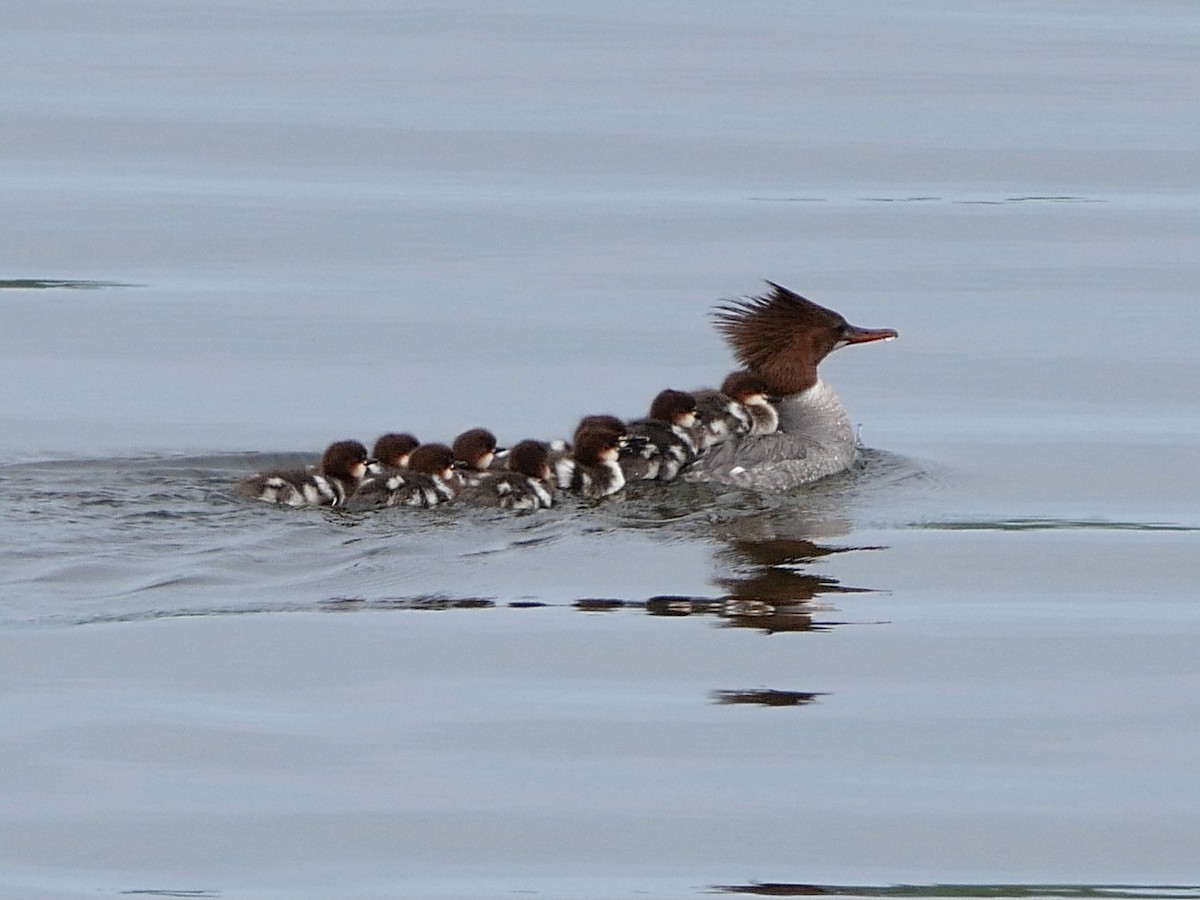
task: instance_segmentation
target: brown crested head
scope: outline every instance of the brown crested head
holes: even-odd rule
[[[450,447],[443,444],[423,444],[414,449],[410,455],[408,469],[430,475],[444,476],[454,466],[454,454]]]
[[[603,414],[599,415],[589,415],[582,418],[576,427],[572,440],[577,443],[579,434],[586,429],[601,429],[615,432],[619,438],[624,437],[629,433],[626,423],[618,417],[613,415]]]
[[[665,389],[658,394],[652,402],[649,412],[649,418],[667,423],[676,424],[690,413],[695,415],[697,403],[694,396],[687,392],[670,389]]]
[[[510,448],[506,463],[508,470],[531,478],[544,480],[549,479],[551,472],[549,462],[549,448],[545,443],[535,440],[522,440]]]
[[[766,395],[770,392],[766,380],[760,376],[748,371],[736,371],[729,374],[721,385],[720,392],[739,402],[743,402],[747,398],[756,395]]]
[[[369,458],[365,446],[359,442],[352,439],[332,443],[325,451],[320,462],[319,471],[325,476],[356,481],[363,476]]]
[[[381,436],[375,442],[373,450],[373,457],[386,465],[401,469],[407,464],[409,455],[420,445],[419,440],[411,434],[405,433],[389,433]]]
[[[797,394],[813,386],[817,380],[817,366],[831,351],[847,344],[894,338],[897,332],[890,329],[863,329],[850,325],[843,316],[772,282],[767,282],[771,289],[764,295],[727,301],[714,310],[715,325],[730,345],[736,358],[749,370],[763,378],[771,394]]]
[[[600,428],[586,428],[577,433],[573,454],[575,461],[584,465],[595,465],[602,461],[606,453],[619,450],[620,439],[613,431]]]
[[[454,440],[452,446],[455,461],[464,467],[476,470],[483,470],[487,468],[490,458],[484,459],[490,454],[495,454],[497,447],[497,440],[493,433],[484,428],[474,428],[460,434]]]

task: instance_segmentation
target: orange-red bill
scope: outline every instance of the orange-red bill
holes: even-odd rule
[[[896,330],[890,329],[865,329],[850,325],[847,325],[842,335],[842,341],[847,344],[856,344],[882,340],[892,340],[899,336]]]

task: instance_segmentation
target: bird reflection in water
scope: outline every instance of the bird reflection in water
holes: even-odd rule
[[[833,554],[862,550],[883,549],[876,547],[839,547],[820,544],[806,538],[741,536],[729,538],[716,555],[722,573],[713,582],[725,591],[723,596],[712,598],[665,595],[653,597],[644,602],[649,615],[670,617],[712,614],[718,618],[722,627],[741,627],[758,629],[766,633],[821,631],[841,623],[827,619],[816,619],[815,615],[833,608],[819,599],[834,594],[862,593],[870,589],[845,586],[832,578],[807,572],[804,568],[819,559]],[[576,608],[596,610],[600,601],[581,601]]]

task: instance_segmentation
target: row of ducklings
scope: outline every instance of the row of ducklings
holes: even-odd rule
[[[257,474],[240,483],[236,490],[245,497],[291,506],[330,506],[363,509],[394,506],[429,507],[454,500],[473,505],[528,510],[551,507],[555,491],[571,491],[593,500],[615,493],[631,481],[672,481],[711,448],[733,437],[775,432],[779,420],[761,377],[741,370],[730,374],[718,390],[664,390],[654,398],[647,417],[628,421],[607,414],[583,417],[569,441],[522,440],[506,451],[498,448],[495,436],[484,427],[460,433],[451,444],[421,443],[409,433],[388,433],[377,439],[371,455],[359,441],[347,440],[330,444],[317,467]]]

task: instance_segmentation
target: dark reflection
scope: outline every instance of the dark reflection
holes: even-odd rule
[[[815,884],[754,882],[746,885],[718,885],[711,888],[714,892],[763,896],[846,896],[900,898],[930,897],[939,898],[1108,898],[1112,900],[1165,900],[1169,898],[1200,898],[1200,886],[1191,885],[1081,884],[960,884],[942,883],[923,885],[819,885]]]
[[[611,598],[583,598],[574,601],[572,606],[582,612],[611,612],[641,605],[628,601]]]
[[[716,554],[717,560],[729,573],[716,577],[715,583],[728,592],[722,604],[723,626],[758,628],[768,633],[821,630],[827,629],[833,622],[817,622],[813,619],[814,601],[823,595],[862,592],[867,589],[843,586],[834,578],[806,573],[801,567],[823,557],[856,549],[880,549],[876,548],[841,548],[820,545],[808,539],[776,538],[763,540],[733,539]]]
[[[722,690],[713,692],[712,697],[718,704],[733,705],[737,704],[775,707],[785,707],[807,705],[815,702],[817,698],[827,694],[820,692],[802,692],[771,689],[761,690]]]
[[[322,603],[318,608],[328,612],[352,612],[362,610],[438,610],[461,609],[491,609],[497,605],[492,598],[466,597],[455,597],[439,594],[429,594],[410,597],[383,598],[371,600],[350,597],[333,598]]]
[[[827,631],[831,626],[842,623],[827,621],[815,621],[810,611],[798,606],[775,606],[757,601],[739,601],[728,608],[729,612],[721,618],[720,627],[732,627],[758,629],[767,634],[794,632]]]
[[[91,290],[103,288],[126,287],[137,287],[138,285],[107,281],[22,278],[15,279],[0,279],[0,289],[25,289],[29,290],[52,289],[74,289]]]

